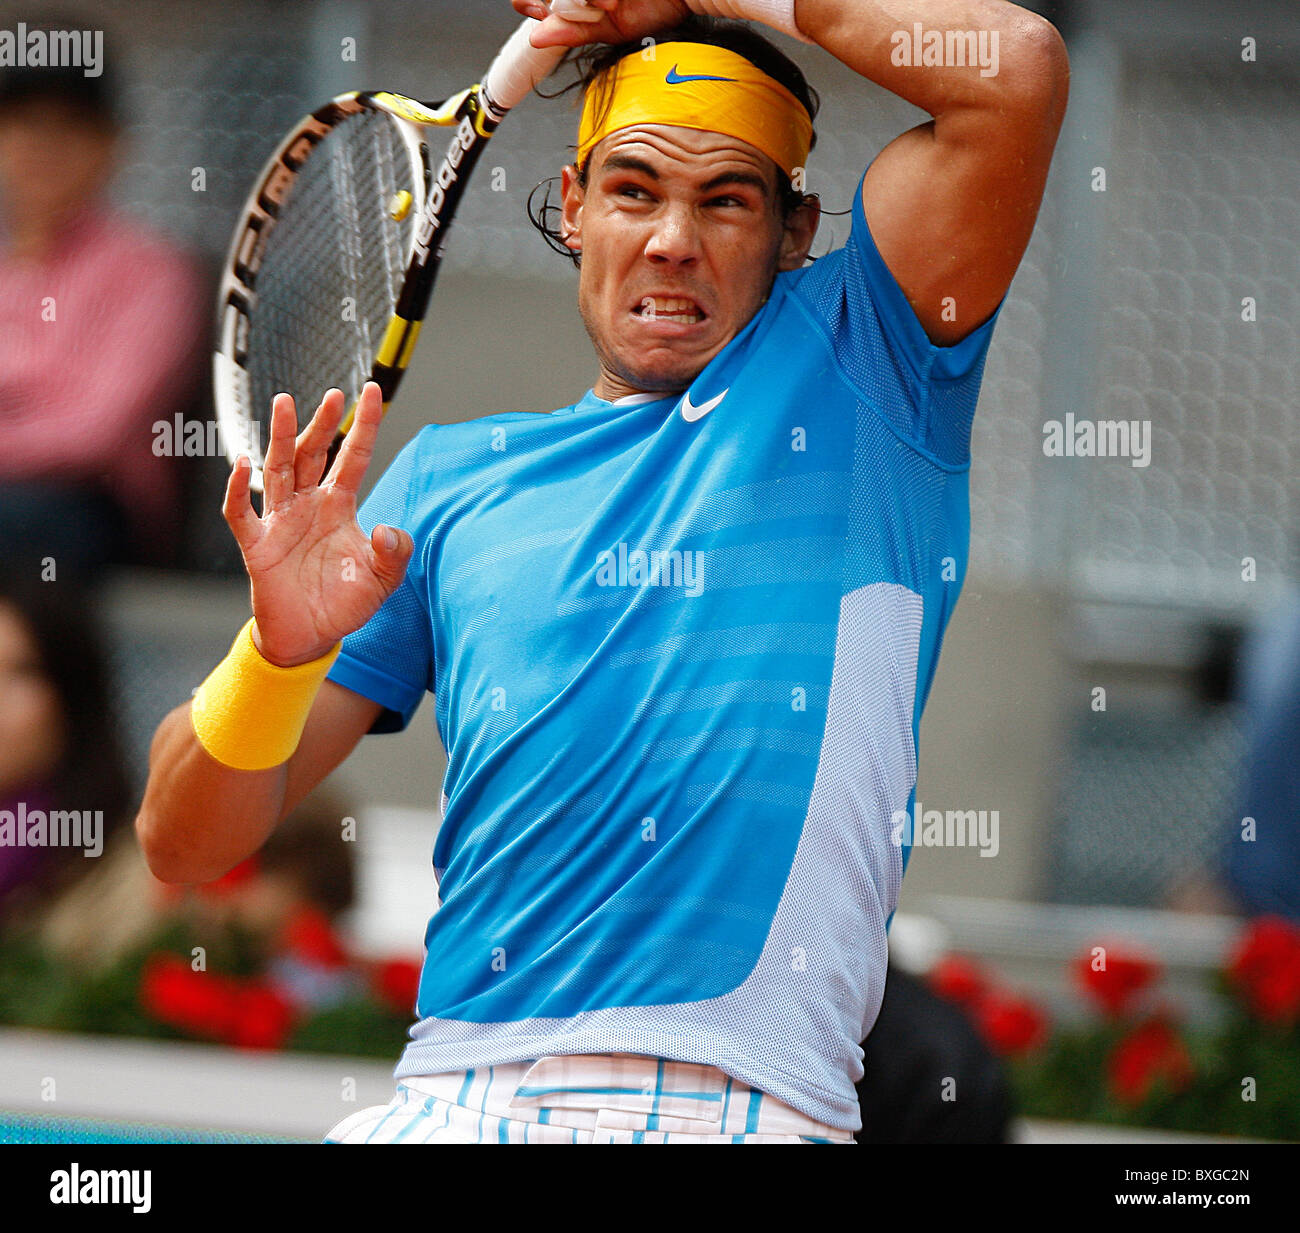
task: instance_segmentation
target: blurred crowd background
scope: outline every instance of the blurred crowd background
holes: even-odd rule
[[[998,812],[998,855],[944,846],[913,851],[893,943],[900,971],[947,974],[947,992],[975,1006],[975,993],[938,963],[955,952],[980,958],[1057,1022],[1085,1017],[1071,965],[1098,937],[1113,937],[1151,965],[1133,990],[1156,985],[1192,1026],[1223,1019],[1205,980],[1242,957],[1241,930],[1261,917],[1300,923],[1300,588],[1297,573],[1300,165],[1300,18],[1289,0],[1133,6],[1118,0],[1034,4],[1066,34],[1072,57],[1072,100],[1038,227],[995,333],[973,437],[971,565],[924,722],[918,798],[925,809]],[[433,100],[475,81],[517,19],[505,0],[230,0],[113,0],[41,11],[0,1],[0,30],[25,22],[104,30],[107,71],[50,97],[26,75],[0,68],[0,802],[104,810],[105,857],[0,850],[2,935],[73,967],[0,965],[0,1018],[42,982],[61,981],[62,1004],[159,929],[233,928],[229,980],[259,981],[279,963],[279,1009],[234,986],[188,990],[178,972],[136,966],[164,1035],[281,1045],[314,1013],[344,1007],[363,985],[400,1021],[434,888],[429,864],[443,762],[429,705],[404,734],[366,742],[283,843],[207,896],[162,891],[140,865],[129,830],[154,727],[218,661],[247,613],[247,585],[219,509],[227,466],[219,456],[159,457],[160,424],[211,420],[208,362],[217,267],[251,178],[282,132],[302,114],[345,88],[386,88]],[[522,106],[496,141],[453,235],[429,334],[385,426],[372,479],[421,424],[572,404],[595,380],[592,354],[576,310],[576,275],[527,222],[527,195],[565,162],[577,123],[571,97]],[[814,49],[790,46],[824,100],[807,184],[828,211],[848,211],[861,170],[889,139],[924,117]],[[1047,457],[1044,426],[1066,419],[1150,421],[1150,460]],[[1300,1010],[1300,961],[1285,959],[1273,1022],[1290,1031]],[[1039,1029],[1008,1014],[1006,1001],[979,1004],[1005,1043],[1038,1044]],[[310,1048],[365,1039],[379,1020],[362,1016],[312,1029]],[[817,252],[844,242],[849,217],[829,212]],[[340,824],[358,818],[366,843],[338,844]],[[486,363],[479,339],[501,342]]]

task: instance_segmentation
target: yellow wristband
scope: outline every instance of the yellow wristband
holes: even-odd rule
[[[314,700],[342,645],[338,644],[320,659],[286,669],[267,662],[251,639],[254,622],[251,618],[236,638],[231,651],[196,691],[191,708],[192,727],[200,744],[215,760],[233,769],[252,771],[271,769],[287,761],[296,750]]]

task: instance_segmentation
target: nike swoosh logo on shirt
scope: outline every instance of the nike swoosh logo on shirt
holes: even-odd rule
[[[729,392],[729,387],[720,394],[704,403],[697,406],[692,403],[689,392],[684,396],[681,407],[683,418],[688,422],[695,422],[701,419],[720,404]]]
[[[704,75],[679,75],[678,66],[674,65],[669,71],[666,78],[667,84],[678,84],[695,81],[712,81],[735,82],[735,79],[718,76]]]

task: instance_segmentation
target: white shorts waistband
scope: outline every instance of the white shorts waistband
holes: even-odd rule
[[[413,1091],[512,1120],[587,1129],[610,1125],[612,1117],[624,1129],[670,1130],[706,1134],[783,1134],[853,1143],[852,1133],[825,1125],[710,1066],[628,1054],[559,1055],[435,1075],[404,1077],[400,1082]]]

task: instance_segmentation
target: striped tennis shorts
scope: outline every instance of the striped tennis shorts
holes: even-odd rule
[[[852,1132],[828,1127],[713,1067],[627,1054],[559,1056],[401,1080],[390,1104],[360,1110],[332,1128],[325,1143],[854,1143]]]

